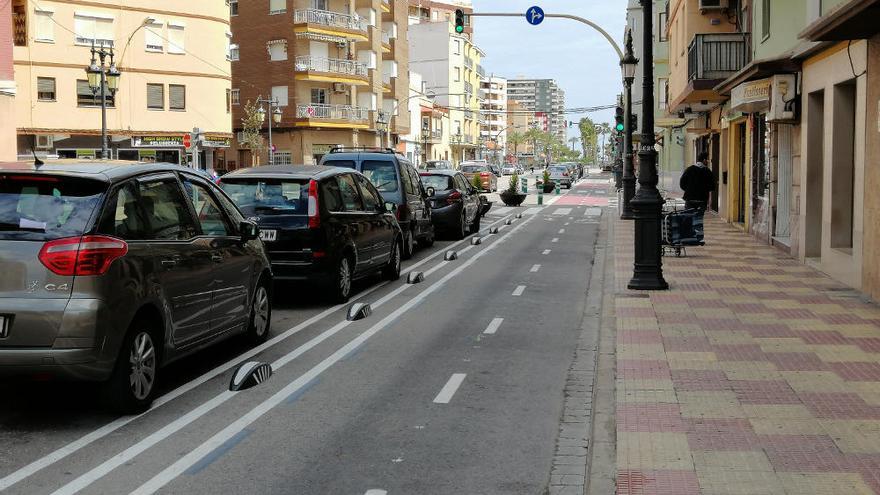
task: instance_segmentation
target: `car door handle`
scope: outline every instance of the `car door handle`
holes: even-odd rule
[[[224,261],[224,259],[222,255],[217,253],[212,253],[210,258],[213,262],[218,263],[220,263]]]
[[[162,267],[167,268],[173,268],[177,266],[181,262],[181,258],[179,256],[175,256],[170,258],[165,258],[160,261]]]

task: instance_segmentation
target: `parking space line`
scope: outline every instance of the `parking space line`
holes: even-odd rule
[[[498,329],[502,323],[504,319],[496,317],[489,324],[483,333],[491,335],[491,334],[495,334]]]
[[[559,240],[559,238],[555,238],[557,237],[551,239],[552,244],[553,243],[557,243]]]
[[[433,402],[439,404],[448,404],[466,377],[466,374],[462,373],[457,373],[452,375],[447,382],[434,399]]]
[[[530,272],[534,273],[539,271],[541,267],[541,265],[540,264],[536,264],[531,267]]]
[[[559,234],[564,234],[566,229],[563,228],[558,231]],[[567,223],[566,224],[567,226]]]
[[[545,249],[542,253],[542,255],[547,255],[551,253],[551,250],[549,249]]]
[[[364,495],[387,495],[387,491],[386,490],[376,489],[371,489],[366,491]]]
[[[512,296],[521,296],[523,293],[526,287],[525,285],[518,285],[514,291],[513,290]]]

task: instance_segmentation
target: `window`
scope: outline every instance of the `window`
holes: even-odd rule
[[[667,42],[668,38],[667,28],[668,14],[667,12],[660,12],[658,16],[658,24],[659,42]]]
[[[269,0],[269,14],[272,15],[278,14],[282,14],[286,12],[286,0]]]
[[[668,78],[658,78],[658,96],[659,108],[663,109],[667,109],[668,99]]]
[[[56,83],[55,78],[41,77],[37,77],[37,95],[39,101],[56,101]]]
[[[234,105],[240,105],[240,89],[231,89],[230,93],[231,95],[231,104]]]
[[[288,91],[288,86],[273,86],[271,89],[271,96],[273,100],[277,101],[280,107],[284,107],[288,106],[289,102]]]
[[[179,85],[169,84],[169,109],[174,110],[185,110],[186,106],[185,85]]]
[[[272,40],[267,43],[267,48],[270,60],[273,61],[282,61],[288,59],[288,53],[287,40]]]
[[[89,85],[87,80],[77,80],[76,84],[77,98],[77,105],[85,107],[94,106],[100,106],[100,91],[93,92]],[[108,88],[106,91],[106,103],[108,107],[115,107],[115,97]]]
[[[35,10],[34,23],[34,40],[40,42],[54,42],[54,31],[53,12],[40,10]]]
[[[184,27],[182,24],[176,24],[168,23],[168,38],[169,44],[168,49],[168,53],[173,54],[185,54]]]
[[[321,201],[323,201],[327,210],[333,212],[343,211],[343,207],[339,185],[338,185],[337,181],[332,178],[321,182],[321,191],[319,197]]]
[[[183,177],[183,184],[184,188],[194,209],[203,234],[209,236],[226,236],[229,232],[227,227],[228,225],[223,211],[209,191],[206,185],[193,181],[188,177]]]
[[[311,0],[311,7],[312,9],[323,10],[328,10],[327,1],[328,0]]]
[[[115,192],[115,197],[108,202],[98,229],[100,233],[117,237],[124,240],[143,240],[148,238],[149,225],[137,196],[137,190],[133,183],[126,183]]]
[[[384,161],[372,160],[364,160],[362,163],[362,168],[361,172],[375,185],[380,192],[395,192],[399,190],[397,172],[394,162],[388,160]]]
[[[455,82],[459,82],[461,79],[461,70],[459,67],[455,67],[454,70],[454,80]]]
[[[229,2],[230,12],[230,16],[237,16],[238,14],[238,0],[230,0]]]
[[[360,187],[365,211],[380,211],[384,210],[383,206],[384,202],[378,192],[376,192],[374,187],[362,176],[355,176]]]
[[[453,53],[457,55],[462,53],[461,52],[461,44],[460,40],[454,38],[453,43],[453,49],[454,47]]]
[[[230,44],[229,46],[229,50],[228,59],[231,61],[238,61],[239,59],[239,45],[237,44]]]
[[[155,84],[147,83],[147,108],[155,110],[164,110],[164,84]]]
[[[226,111],[227,113],[231,113],[231,91],[230,89],[226,89],[226,100],[225,98],[226,104]]]
[[[162,23],[150,23],[144,27],[145,46],[145,50],[153,52],[164,52],[164,41],[162,37]]]
[[[188,240],[195,236],[197,231],[196,225],[181,193],[178,181],[173,178],[145,182],[140,184],[140,203],[144,210],[145,217],[149,226],[149,238],[159,240]]]
[[[274,154],[274,165],[292,165],[292,153],[289,151],[276,151]]]
[[[353,178],[350,174],[344,174],[337,177],[339,188],[344,209],[349,212],[356,211],[363,211],[361,200],[357,187]]]
[[[321,88],[311,88],[311,103],[316,104],[327,104],[326,90]]]
[[[112,47],[114,44],[113,27],[113,17],[101,16],[94,14],[88,14],[76,13],[74,19],[75,43],[81,45],[90,45],[93,43],[97,46],[105,46]]]

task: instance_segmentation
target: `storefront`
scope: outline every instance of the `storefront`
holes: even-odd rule
[[[119,148],[117,152],[117,158],[124,160],[135,160],[149,162],[160,162],[182,164],[181,160],[183,149],[183,136],[156,136],[147,135],[143,136],[133,136],[130,141],[131,148]]]

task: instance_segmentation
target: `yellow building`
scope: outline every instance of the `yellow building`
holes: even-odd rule
[[[224,167],[222,154],[215,152],[229,145],[231,134],[229,96],[231,75],[227,54],[230,9],[222,2],[182,2],[135,0],[120,1],[114,0],[12,0],[14,30],[13,53],[16,85],[15,112],[19,156],[28,156],[32,148],[42,155],[65,157],[95,157],[100,151],[101,112],[100,99],[89,87],[85,69],[90,64],[92,44],[113,50],[115,63],[121,73],[117,92],[107,98],[107,128],[112,158],[187,162],[182,136],[198,127],[205,135],[206,143],[200,161],[219,169]]]

